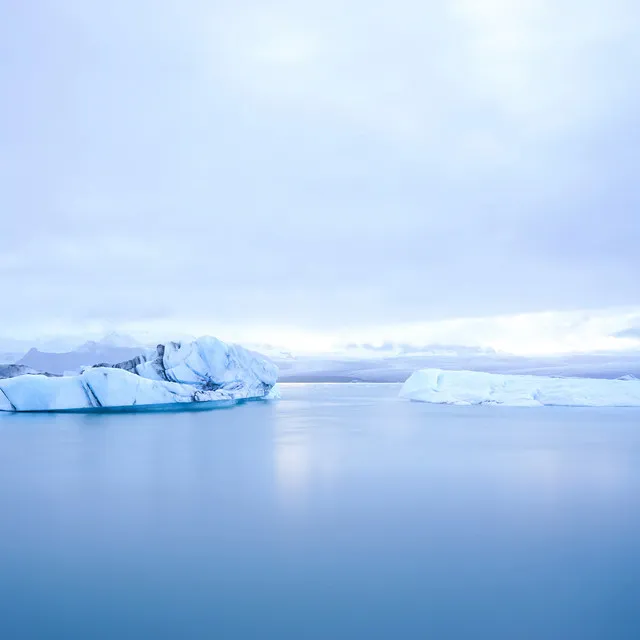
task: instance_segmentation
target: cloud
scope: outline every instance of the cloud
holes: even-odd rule
[[[636,316],[629,320],[629,326],[623,329],[617,331],[612,334],[612,337],[620,339],[627,339],[636,340],[640,341],[640,317]]]
[[[549,309],[557,313],[640,304],[636,273],[640,272],[637,169],[640,158],[639,93],[635,82],[640,12],[632,3],[467,1],[370,3],[292,2],[113,2],[100,8],[71,0],[41,3],[39,12],[13,5],[0,28],[8,53],[0,79],[13,93],[0,107],[5,129],[0,147],[2,224],[0,274],[5,305],[0,318],[0,334],[48,332],[52,327],[136,325],[230,328],[311,334],[324,344],[339,335],[458,318],[515,317]]]
[[[636,308],[555,312],[545,312],[485,317],[451,319],[428,322],[407,323],[362,329],[346,334],[346,344],[356,337],[380,348],[389,343],[399,344],[405,341],[414,345],[455,345],[493,349],[511,354],[532,355],[611,351],[640,350],[640,334],[616,330],[628,324],[630,320],[637,317],[638,308]]]

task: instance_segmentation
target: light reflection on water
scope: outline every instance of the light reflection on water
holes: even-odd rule
[[[629,409],[439,407],[397,400],[398,385],[284,385],[282,402],[252,403],[225,411],[138,415],[27,415],[0,417],[0,637],[203,637],[354,638],[358,637],[509,638],[640,638],[640,411]]]

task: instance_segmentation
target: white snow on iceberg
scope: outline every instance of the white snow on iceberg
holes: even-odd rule
[[[52,411],[141,407],[179,403],[197,403],[274,397],[272,390],[278,377],[278,369],[273,363],[237,345],[230,345],[211,337],[204,337],[192,342],[160,344],[156,350],[116,365],[98,365],[84,370],[81,374],[72,376],[53,376],[41,374],[30,374],[0,379],[0,411]]]
[[[507,375],[468,371],[449,371],[437,369],[423,369],[413,373],[401,388],[400,396],[407,399],[431,403],[464,405],[493,404],[516,406],[640,406],[640,380],[612,380],[577,378],[557,378],[528,375]]]

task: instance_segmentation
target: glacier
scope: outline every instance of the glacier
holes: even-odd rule
[[[85,368],[80,374],[59,376],[16,369],[13,373],[4,371],[8,377],[0,378],[0,411],[53,411],[121,409],[173,405],[213,402],[230,404],[240,400],[277,397],[278,367],[265,358],[238,345],[227,344],[213,337],[203,337],[190,342],[169,342],[134,358],[114,365],[100,364]]]
[[[492,404],[511,406],[599,406],[640,407],[640,380],[633,379],[617,380],[578,378],[566,378],[525,375],[496,374],[472,371],[459,371],[436,369],[423,369],[415,372],[406,380],[400,392],[401,398],[430,403],[464,405]]]

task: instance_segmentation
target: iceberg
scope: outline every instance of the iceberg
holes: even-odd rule
[[[0,365],[0,379],[5,378],[9,378],[19,376],[19,375],[36,374],[40,373],[40,372],[28,366],[20,364],[9,364],[5,365]]]
[[[413,373],[404,384],[400,392],[401,398],[430,403],[464,405],[493,404],[511,406],[590,406],[598,407],[615,406],[625,406],[640,407],[640,380],[633,379],[617,380],[547,377],[542,376],[495,374],[471,371],[452,371],[437,369],[422,369]]]
[[[26,368],[17,368],[12,372],[6,369],[4,378],[0,378],[0,411],[51,411],[125,409],[178,405],[213,402],[230,404],[241,400],[278,397],[274,388],[278,375],[278,366],[259,355],[237,345],[227,344],[213,337],[203,337],[191,342],[169,342],[134,358],[114,365],[100,364],[85,368],[79,375],[61,376],[35,372]]]

